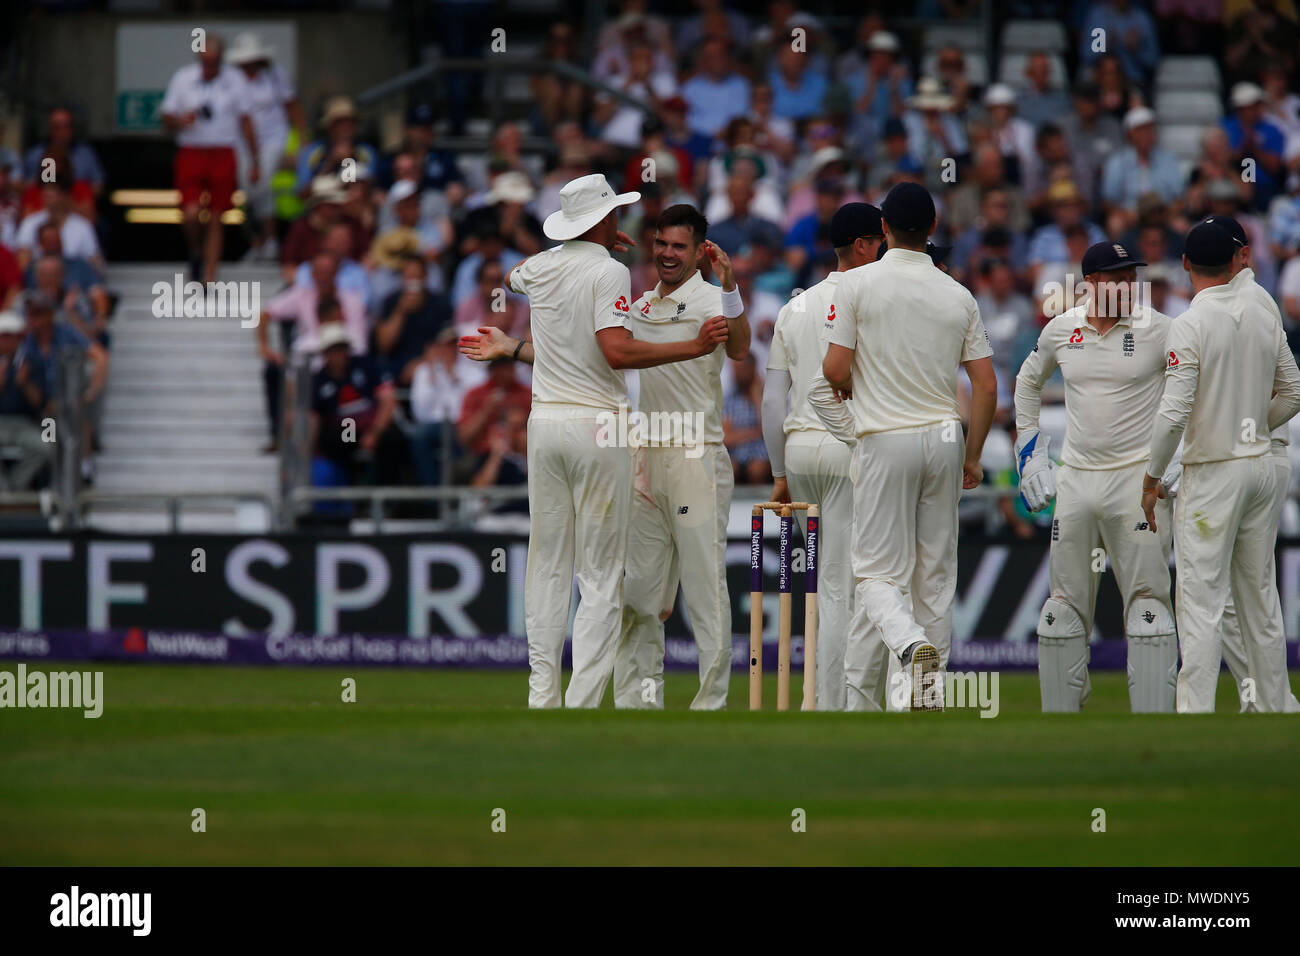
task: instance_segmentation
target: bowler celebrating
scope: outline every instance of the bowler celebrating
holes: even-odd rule
[[[1017,439],[1015,448],[1022,496],[1031,511],[1041,510],[1056,498],[1050,556],[1050,595],[1041,612],[1038,629],[1040,687],[1043,711],[1079,711],[1089,695],[1088,648],[1101,569],[1108,556],[1124,603],[1130,705],[1133,712],[1173,712],[1178,653],[1170,599],[1169,552],[1170,502],[1162,500],[1156,508],[1163,531],[1153,537],[1132,498],[1145,466],[1152,422],[1161,398],[1169,317],[1150,309],[1135,310],[1136,268],[1147,264],[1131,257],[1121,244],[1104,241],[1089,247],[1081,262],[1088,301],[1049,320],[1017,375],[1015,393]],[[1038,432],[1042,388],[1058,367],[1065,379],[1067,428],[1059,473],[1049,457],[1048,439]]]

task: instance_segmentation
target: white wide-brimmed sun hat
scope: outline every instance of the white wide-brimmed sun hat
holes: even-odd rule
[[[592,174],[569,181],[560,191],[561,209],[547,217],[543,225],[543,231],[548,238],[559,241],[576,238],[598,223],[613,209],[640,201],[640,192],[616,193],[602,174]]]
[[[274,55],[274,48],[264,43],[258,34],[250,32],[245,32],[237,35],[224,56],[225,61],[234,65],[242,65],[255,62],[270,60]]]

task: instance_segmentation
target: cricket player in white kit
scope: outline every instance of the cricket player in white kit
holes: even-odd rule
[[[1156,509],[1163,530],[1153,537],[1133,496],[1145,470],[1152,422],[1161,401],[1169,318],[1151,308],[1137,308],[1137,267],[1147,263],[1132,258],[1122,245],[1105,241],[1090,246],[1081,262],[1087,301],[1049,320],[1015,380],[1016,452],[1022,495],[1029,510],[1039,511],[1055,499],[1050,557],[1050,593],[1037,624],[1041,702],[1044,712],[1078,712],[1088,697],[1088,648],[1103,560],[1097,554],[1100,545],[1115,574],[1124,607],[1130,702],[1132,712],[1173,712],[1178,656],[1168,574],[1171,504],[1163,499]],[[1065,380],[1067,428],[1059,471],[1049,457],[1048,439],[1038,433],[1042,387],[1059,367]]]
[[[564,243],[515,265],[506,280],[507,287],[529,298],[533,340],[526,360],[533,361],[533,403],[528,425],[528,467],[530,534],[525,589],[525,611],[530,666],[529,707],[558,707],[561,702],[561,659],[575,569],[580,597],[573,627],[573,673],[563,701],[567,707],[597,707],[611,676],[623,608],[623,574],[631,501],[631,456],[627,448],[597,441],[602,419],[627,413],[628,395],[623,369],[640,368],[707,355],[727,336],[724,320],[704,324],[694,339],[659,346],[634,340],[628,327],[630,275],[626,267],[610,257],[609,250],[632,241],[618,230],[617,208],[638,201],[639,193],[616,194],[601,174],[573,179],[560,191],[561,207],[543,225],[546,236]],[[462,340],[461,350],[475,358],[494,358],[501,337],[485,329]],[[510,354],[521,359],[525,343],[520,341]]]
[[[1231,217],[1211,216],[1204,220],[1219,225],[1233,238],[1236,249],[1231,266],[1232,278],[1228,285],[1234,292],[1270,312],[1281,326],[1282,320],[1275,300],[1256,280],[1250,264],[1250,248],[1248,235],[1238,222]],[[1230,597],[1225,609],[1221,629],[1223,658],[1237,685],[1243,711],[1255,710],[1255,689],[1245,682],[1251,677],[1234,605]],[[1288,449],[1289,444],[1288,427],[1284,426],[1271,433],[1270,452],[1277,475],[1277,488],[1273,506],[1275,527],[1279,520],[1291,487],[1292,472]],[[1287,712],[1300,712],[1300,702],[1293,693],[1288,693],[1286,708]],[[1274,556],[1270,551],[1267,575],[1273,579],[1276,575]],[[1176,494],[1177,482],[1171,489],[1168,470],[1163,483],[1171,498]],[[1271,615],[1282,622],[1282,609],[1279,600]]]
[[[830,386],[848,394],[858,439],[853,455],[855,604],[845,659],[852,660],[874,625],[911,677],[912,709],[942,709],[942,697],[931,697],[950,650],[957,567],[958,498],[962,487],[974,488],[983,477],[979,460],[996,405],[996,381],[988,338],[972,294],[935,266],[925,248],[937,222],[933,200],[922,186],[905,182],[892,187],[881,207],[889,250],[882,259],[844,273],[835,292],[823,373]],[[957,383],[959,365],[967,370],[972,388],[970,429],[963,444],[959,417]]]
[[[1270,455],[1270,434],[1300,411],[1300,375],[1281,328],[1268,311],[1229,286],[1236,246],[1230,233],[1213,222],[1198,224],[1188,233],[1183,261],[1195,293],[1190,308],[1172,324],[1167,344],[1167,368],[1164,392],[1153,430],[1141,502],[1153,532],[1157,530],[1156,503],[1165,492],[1159,480],[1185,433],[1175,534],[1178,559],[1177,602],[1182,666],[1177,680],[1177,712],[1213,712],[1221,658],[1221,621],[1229,596],[1234,602],[1249,670],[1257,685],[1256,709],[1265,712],[1285,711],[1289,693],[1281,619],[1272,613],[1278,599],[1275,579],[1268,575],[1276,534],[1277,471]]]
[[[874,641],[868,661],[858,661],[846,688],[846,639],[851,621],[854,588],[851,555],[853,516],[853,490],[849,475],[851,447],[830,432],[810,400],[815,383],[825,383],[821,367],[827,344],[826,327],[839,283],[846,271],[874,261],[884,237],[880,210],[865,203],[847,203],[835,212],[829,224],[829,237],[837,257],[837,269],[820,282],[791,299],[778,314],[768,358],[761,423],[775,481],[771,500],[816,502],[820,508],[819,612],[816,703],[818,710],[880,710],[889,662],[883,641]]]
[[[724,352],[719,349],[699,358],[649,369],[640,374],[638,419],[648,431],[644,446],[637,449],[625,580],[623,632],[614,661],[615,706],[631,708],[663,708],[664,622],[673,605],[679,581],[699,656],[700,687],[690,707],[705,710],[725,709],[731,670],[732,614],[726,575],[727,526],[734,479],[731,461],[723,441],[721,376]],[[665,209],[656,223],[653,258],[660,282],[632,303],[632,333],[640,340],[664,344],[694,338],[703,324],[720,315],[728,322],[725,356],[740,360],[750,351],[750,328],[726,252],[705,238],[708,222],[696,208],[682,203]],[[721,289],[704,280],[698,266],[707,254],[721,283]]]

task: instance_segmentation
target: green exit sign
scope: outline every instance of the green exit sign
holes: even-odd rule
[[[117,128],[121,130],[160,130],[162,125],[160,108],[165,92],[161,90],[134,90],[118,92],[116,104]]]

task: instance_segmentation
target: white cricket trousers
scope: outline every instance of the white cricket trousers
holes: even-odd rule
[[[846,652],[846,682],[848,689],[848,709],[869,709],[855,702],[855,683],[866,679],[858,669],[871,658],[872,627],[897,659],[915,642],[928,641],[940,651],[941,667],[946,667],[951,645],[953,604],[957,573],[958,501],[961,493],[964,440],[950,422],[924,428],[861,435],[853,455],[854,536],[852,558],[855,586],[855,600]]]
[[[1221,623],[1229,596],[1233,598],[1248,670],[1256,682],[1256,709],[1265,712],[1285,711],[1288,688],[1282,618],[1273,614],[1278,598],[1275,578],[1269,574],[1276,533],[1276,506],[1278,470],[1272,455],[1184,465],[1174,529],[1179,563],[1176,590],[1181,666],[1178,678],[1176,705],[1179,713],[1213,713],[1222,652]]]
[[[525,588],[525,614],[530,666],[529,706],[539,708],[561,706],[561,656],[568,623],[573,581],[576,573],[580,601],[573,623],[573,672],[564,699],[565,707],[597,708],[611,675],[622,615],[624,567],[631,493],[631,455],[627,448],[598,446],[597,438],[603,410],[579,406],[533,405],[528,424],[528,477],[530,532]]]
[[[726,574],[727,526],[734,480],[732,465],[725,446],[719,443],[685,447],[650,447],[637,450],[624,588],[623,628],[614,663],[614,688],[616,708],[663,708],[664,621],[674,606],[679,580],[684,597],[688,621],[698,649],[700,686],[690,708],[715,711],[726,707],[732,659],[732,613]]]
[[[1134,598],[1149,597],[1171,608],[1169,557],[1173,529],[1171,502],[1164,498],[1156,504],[1157,533],[1151,533],[1140,505],[1146,463],[1141,462],[1115,469],[1089,470],[1062,465],[1057,472],[1057,493],[1050,547],[1050,578],[1051,596],[1068,604],[1079,617],[1085,634],[1092,633],[1098,588],[1105,559],[1109,559],[1121,595],[1125,621]]]
[[[853,536],[853,487],[849,477],[852,451],[849,446],[824,431],[795,431],[786,436],[786,475],[792,499],[820,505],[820,518],[818,575],[817,710],[844,710],[846,705],[845,652],[853,605],[853,575],[851,555]],[[863,665],[862,694],[882,696],[888,655],[877,632],[874,666]],[[801,511],[794,513],[806,535],[806,514]]]
[[[1249,666],[1235,609],[1235,604],[1230,595],[1224,611],[1222,622],[1222,651],[1224,660],[1237,686],[1240,699],[1245,693],[1244,680],[1250,676]],[[1271,446],[1270,451],[1276,473],[1276,486],[1272,512],[1271,525],[1276,528],[1281,516],[1291,485],[1292,470],[1286,445],[1278,443]],[[1300,702],[1288,688],[1285,708],[1287,712],[1300,712]],[[1270,550],[1267,574],[1270,579],[1276,580],[1275,559],[1275,550]],[[1279,627],[1283,627],[1281,601],[1277,601],[1271,611],[1271,616],[1278,620]],[[1243,710],[1252,711],[1257,709],[1253,700],[1243,701]],[[1254,696],[1253,688],[1249,696]]]

